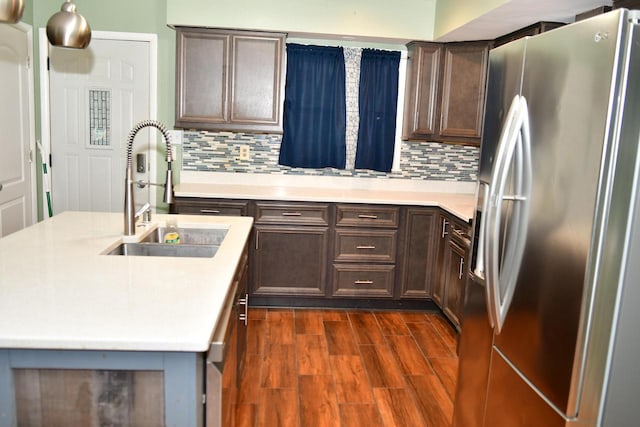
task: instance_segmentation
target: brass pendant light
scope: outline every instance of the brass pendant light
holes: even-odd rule
[[[89,44],[91,39],[91,29],[88,23],[84,17],[76,12],[76,6],[70,0],[66,0],[62,5],[60,11],[51,16],[47,23],[46,30],[48,40],[54,46],[69,48],[82,49],[86,48]]]
[[[24,8],[24,0],[0,0],[0,23],[17,23],[21,18],[23,14]]]

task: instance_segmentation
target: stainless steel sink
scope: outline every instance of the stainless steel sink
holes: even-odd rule
[[[227,233],[228,229],[224,228],[202,228],[176,227],[180,237],[180,245],[220,245]],[[164,236],[167,231],[167,227],[158,227],[142,239],[141,242],[152,243],[164,243]]]
[[[209,258],[215,255],[220,245],[204,244],[179,244],[140,242],[142,243],[123,243],[105,254],[110,255],[135,256],[178,257],[200,257]]]

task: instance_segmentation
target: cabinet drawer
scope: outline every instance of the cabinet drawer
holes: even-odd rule
[[[246,216],[247,212],[248,202],[244,201],[227,201],[197,202],[190,202],[176,201],[176,203],[171,206],[171,213],[198,215],[215,215],[238,216]]]
[[[362,231],[358,230],[336,230],[335,239],[335,261],[376,262],[395,262],[396,254],[396,242],[397,230],[379,230],[375,231],[371,230]]]
[[[325,226],[329,224],[329,206],[324,204],[289,204],[256,203],[256,211],[255,222],[259,224],[296,224],[319,225]]]
[[[395,269],[395,265],[370,265],[366,266],[355,264],[334,264],[333,269],[333,296],[350,297],[348,296],[359,297],[391,298],[393,293]]]
[[[370,227],[379,227],[396,228],[398,225],[399,209],[395,207],[375,206],[343,205],[337,205],[337,211],[336,226],[343,226]]]

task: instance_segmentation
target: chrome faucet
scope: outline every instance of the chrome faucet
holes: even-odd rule
[[[147,120],[137,123],[131,130],[128,137],[127,152],[127,160],[125,184],[124,217],[124,235],[130,236],[135,234],[135,225],[136,219],[141,215],[136,215],[134,200],[134,185],[136,182],[133,178],[132,148],[135,136],[142,129],[146,127],[154,127],[160,131],[164,138],[167,154],[166,158],[167,166],[164,188],[164,195],[163,199],[165,203],[173,203],[173,184],[171,164],[172,164],[171,145],[171,141],[170,136],[165,126],[159,122],[154,120]]]

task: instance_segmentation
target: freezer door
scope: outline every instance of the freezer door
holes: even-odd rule
[[[574,360],[580,361],[581,346],[584,340],[579,338],[582,318],[588,314],[583,307],[590,274],[589,268],[594,231],[593,218],[599,196],[601,164],[609,136],[609,125],[613,102],[612,77],[615,65],[621,15],[614,13],[557,29],[529,39],[527,45],[521,96],[527,99],[530,117],[531,156],[533,176],[525,245],[512,304],[500,334],[494,337],[494,345],[504,357],[558,412],[570,417],[576,416],[575,400],[570,392],[575,389]],[[491,392],[509,397],[510,390],[495,390],[509,385],[491,378]],[[488,411],[497,406],[489,404]],[[496,416],[488,412],[487,417]]]

